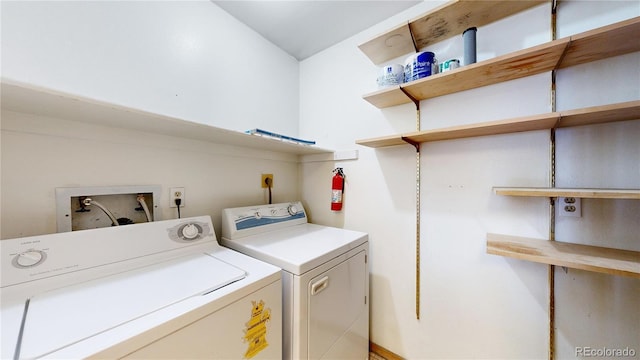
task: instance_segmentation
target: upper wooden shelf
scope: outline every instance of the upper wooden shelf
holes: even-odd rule
[[[186,138],[227,145],[231,145],[262,150],[300,155],[332,153],[334,151],[311,146],[298,144],[216,127],[200,123],[148,112],[53,90],[33,86],[5,79],[2,79],[1,90],[1,100],[2,110],[19,112],[115,127]]]
[[[384,108],[426,99],[512,80],[554,70],[633,52],[640,51],[640,41],[632,40],[640,38],[640,16],[635,18],[529,48],[466,66],[444,73],[438,74],[390,88],[380,90],[364,95],[363,98],[378,108]]]
[[[357,144],[374,148],[400,145],[408,143],[417,143],[473,137],[499,134],[548,129],[556,127],[566,127],[605,123],[609,122],[640,119],[640,100],[627,102],[579,109],[504,120],[487,122],[430,130],[413,132],[355,141]]]
[[[577,244],[504,235],[489,233],[487,237],[487,253],[541,263],[615,275],[629,276],[640,279],[640,252]]]
[[[494,187],[494,192],[499,195],[514,196],[539,197],[574,197],[581,198],[604,199],[631,199],[640,200],[640,190],[636,189],[599,189],[577,188],[539,188],[535,187],[531,188],[517,187]]]
[[[455,36],[460,36],[467,28],[483,26],[541,4],[550,2],[547,0],[519,1],[504,1],[453,0],[449,2],[384,33],[377,36],[373,39],[358,46],[374,64],[379,64],[426,47],[431,44],[439,42]]]

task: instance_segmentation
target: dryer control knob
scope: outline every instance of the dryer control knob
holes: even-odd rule
[[[28,267],[32,267],[37,265],[44,261],[46,257],[46,255],[43,251],[31,249],[21,253],[16,256],[13,261],[15,266],[24,268]]]
[[[188,240],[195,239],[199,234],[199,230],[195,224],[186,224],[182,229],[182,234],[185,239],[190,239]]]
[[[296,206],[294,205],[289,205],[288,207],[288,211],[290,215],[296,215],[298,212],[298,210]]]

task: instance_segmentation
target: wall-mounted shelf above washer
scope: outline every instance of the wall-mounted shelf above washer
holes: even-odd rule
[[[318,154],[329,154],[334,151],[313,146],[297,144],[244,133],[172,117],[139,110],[84,97],[30,85],[2,78],[1,91],[1,101],[2,109],[12,111],[64,119],[81,122],[185,138],[220,144],[237,146],[255,149],[301,155]]]
[[[522,1],[485,1],[453,0],[382,34],[358,46],[374,64],[380,64],[387,61],[423,48],[429,45],[452,37],[461,35],[463,31],[470,27],[478,27],[491,23],[541,4],[549,2],[548,0]]]

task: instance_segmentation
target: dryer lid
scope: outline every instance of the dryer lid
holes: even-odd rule
[[[292,274],[300,275],[367,242],[369,234],[361,232],[307,223],[236,239],[230,239],[222,238],[223,245],[253,257],[277,266]]]
[[[21,344],[18,348],[19,358],[35,358],[47,355],[73,344],[113,329],[127,322],[140,320],[147,315],[192,297],[202,296],[231,283],[243,279],[247,275],[244,271],[206,254],[195,254],[176,259],[39,294],[31,298],[26,309],[21,340]]]

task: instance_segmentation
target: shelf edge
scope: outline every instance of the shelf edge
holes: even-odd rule
[[[496,195],[531,197],[572,197],[598,199],[615,199],[640,200],[640,189],[611,189],[589,188],[558,188],[536,187],[494,187],[493,190]]]
[[[640,251],[624,250],[587,245],[562,242],[498,234],[487,233],[486,252],[490,254],[513,258],[521,260],[566,267],[614,275],[619,275],[640,278]]]
[[[565,111],[560,111],[560,120],[558,126],[560,128],[599,124],[620,121],[636,120],[640,119],[640,100],[611,104],[571,110]]]

